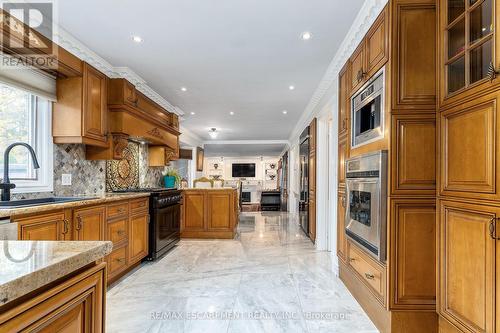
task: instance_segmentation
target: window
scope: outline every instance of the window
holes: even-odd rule
[[[30,155],[25,147],[15,147],[11,152],[9,158],[9,172],[10,180],[17,185],[13,192],[27,192],[52,191],[53,184],[52,165],[51,118],[51,101],[34,95],[24,90],[0,83],[0,178],[3,178],[4,158],[3,153],[8,146],[15,142],[24,142],[29,144],[34,148],[41,168],[35,171]]]

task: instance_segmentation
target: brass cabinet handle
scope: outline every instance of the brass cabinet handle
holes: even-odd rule
[[[82,226],[82,220],[81,216],[78,216],[77,219],[76,231],[77,229],[78,231],[81,230]]]
[[[125,212],[125,209],[121,207],[121,208],[118,209],[118,213],[122,213]]]
[[[123,230],[118,230],[117,233],[120,237],[121,236],[125,234],[125,231]]]
[[[343,119],[342,122],[342,129],[346,129],[346,119]]]
[[[63,234],[67,234],[69,230],[69,221],[66,219],[64,219],[63,224],[64,222],[63,229]]]
[[[497,237],[496,229],[497,217],[495,217],[490,220],[489,229],[490,237],[495,240],[500,240],[500,238]]]
[[[376,277],[374,275],[369,273],[365,273],[366,280],[367,279],[372,280]]]
[[[344,207],[345,209],[346,205],[346,199],[345,195],[342,195],[341,201],[342,207]]]
[[[496,70],[492,61],[490,61],[490,63],[488,67],[487,74],[488,79],[489,77],[490,83],[496,78],[497,74],[500,74],[500,72]]]
[[[117,258],[114,260],[120,263],[125,261],[125,258]]]
[[[354,258],[349,258],[349,262],[353,262],[357,259]]]

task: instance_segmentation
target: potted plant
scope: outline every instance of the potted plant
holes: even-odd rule
[[[176,184],[180,182],[181,178],[177,170],[172,168],[165,171],[167,172],[163,174],[165,187],[168,188],[175,188]]]

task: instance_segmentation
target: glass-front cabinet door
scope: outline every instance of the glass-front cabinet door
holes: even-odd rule
[[[443,72],[441,83],[442,100],[459,95],[463,92],[468,91],[483,84],[490,85],[496,85],[495,75],[491,75],[493,70],[498,70],[498,62],[495,58],[495,17],[494,17],[496,2],[500,0],[441,0],[440,18],[442,33],[440,39],[440,52],[442,59]]]

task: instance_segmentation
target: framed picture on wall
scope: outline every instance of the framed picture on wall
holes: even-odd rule
[[[197,147],[196,165],[197,172],[198,171],[203,171],[204,155],[204,151],[201,147]]]

